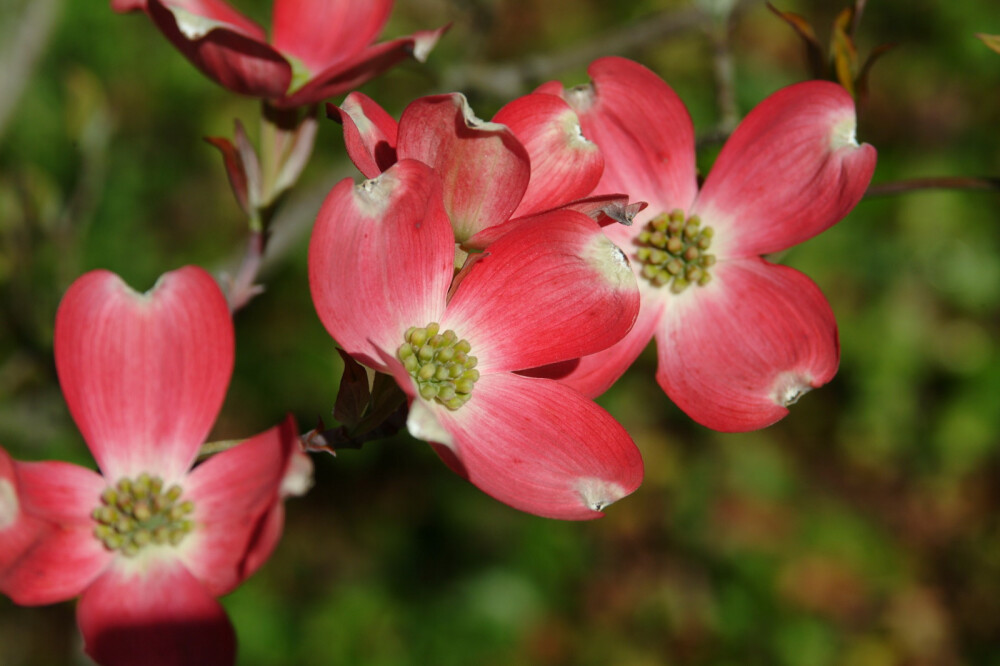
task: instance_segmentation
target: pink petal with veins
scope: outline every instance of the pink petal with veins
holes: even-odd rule
[[[786,416],[788,406],[804,393],[831,380],[839,365],[839,345],[835,317],[821,291],[809,278],[795,270],[756,258],[722,261],[713,268],[713,280],[705,287],[690,287],[669,303],[656,334],[659,358],[657,379],[669,397],[694,420],[716,430],[730,432],[760,429]]]
[[[482,121],[475,116],[463,96],[458,93],[420,98],[410,104],[400,119],[397,152],[400,159],[413,158],[433,167],[441,177],[444,203],[459,242],[488,227],[507,221],[518,205],[528,185],[530,174],[530,164],[528,154],[509,128],[500,124]]]
[[[610,388],[625,372],[649,344],[653,337],[664,309],[662,299],[641,294],[639,314],[634,325],[622,339],[606,349],[571,362],[534,368],[520,373],[529,376],[555,379],[591,398],[596,398]],[[655,289],[640,281],[640,292]]]
[[[411,57],[420,62],[424,61],[448,26],[436,30],[418,31],[409,36],[369,46],[349,59],[337,63],[313,74],[305,85],[274,101],[275,107],[288,108],[317,103],[352,90],[383,73],[403,60]]]
[[[569,388],[549,380],[528,378],[508,373],[484,374],[476,384],[471,400],[455,412],[439,406],[433,407],[440,422],[452,435],[453,443],[449,449],[436,448],[451,459],[451,466],[486,493],[514,508],[541,516],[567,520],[584,520],[600,517],[604,508],[634,491],[642,481],[643,463],[638,450],[623,427],[593,402]]]
[[[715,227],[717,236],[724,244],[718,252],[720,259],[732,256],[754,256],[783,250],[814,236],[842,219],[858,202],[867,188],[875,168],[876,150],[868,144],[858,144],[854,136],[856,121],[853,99],[841,86],[825,81],[810,81],[788,87],[773,94],[752,110],[725,144],[711,171],[691,212],[701,215],[704,224]]]
[[[335,340],[350,354],[372,368],[384,368],[378,349],[395,352],[408,326],[423,326],[441,317],[454,265],[454,244],[451,228],[441,200],[440,181],[429,167],[413,160],[402,160],[376,179],[355,186],[350,179],[340,182],[329,194],[320,211],[314,227],[309,250],[309,277],[313,300],[321,321]]]
[[[531,172],[528,188],[513,216],[527,215],[554,208],[589,195],[600,181],[604,165],[604,159],[599,148],[583,136],[578,117],[560,97],[541,94],[529,94],[506,104],[492,120],[508,126],[526,149],[530,158]]]
[[[620,57],[606,57],[594,61],[588,69],[593,85],[563,90],[562,95],[579,116],[585,137],[599,145],[606,161],[603,176],[595,194],[628,193],[632,198],[647,201],[652,207],[661,211],[676,208],[686,209],[694,199],[697,191],[693,125],[685,106],[671,88],[657,75],[641,65]],[[547,92],[555,89],[551,84],[538,90]]]
[[[275,0],[273,8],[273,43],[276,49],[300,59],[311,72],[317,72],[348,59],[361,51],[374,40],[388,20],[393,4],[392,0],[296,0]]]
[[[115,556],[92,534],[96,524],[90,517],[91,511],[99,505],[101,492],[107,487],[106,481],[93,471],[69,463],[52,461],[48,462],[14,462],[14,468],[20,491],[21,511],[52,526],[43,532],[40,540],[14,564],[0,580],[0,589],[17,603],[24,605],[40,605],[58,602],[77,597],[109,564]]]
[[[221,408],[233,366],[234,338],[232,322],[224,296],[212,278],[201,268],[187,267],[163,275],[149,292],[141,295],[127,286],[119,277],[107,271],[94,271],[79,278],[67,291],[57,313],[55,329],[55,360],[65,399],[76,422],[105,475],[114,483],[122,476],[135,477],[144,472],[159,474],[168,484],[184,477]]]
[[[384,109],[364,94],[352,91],[345,99],[339,108],[328,103],[327,110],[329,116],[343,125],[345,145],[350,159],[366,178],[374,178],[394,164],[397,160],[396,149],[398,124]]]
[[[247,95],[269,98],[282,96],[288,89],[292,76],[291,64],[267,43],[262,29],[233,10],[225,11],[226,2],[165,2],[161,0],[148,0],[147,12],[158,28],[176,48],[207,76],[231,91]]]
[[[442,324],[470,342],[482,372],[519,370],[576,358],[606,348],[621,339],[631,327],[638,313],[639,299],[635,278],[623,253],[601,233],[601,228],[590,218],[576,211],[559,210],[511,222],[512,229],[487,248],[477,261],[468,268],[450,302]]]
[[[228,593],[249,576],[245,561],[253,541],[259,537],[264,519],[281,500],[281,485],[290,457],[298,445],[297,433],[294,421],[287,419],[284,423],[212,457],[194,469],[185,482],[183,498],[194,502],[195,512],[190,516],[196,526],[196,532],[188,536],[190,543],[184,543],[181,558],[190,571],[214,597]],[[272,531],[265,534],[273,543],[254,545],[259,549],[272,550],[281,533]]]

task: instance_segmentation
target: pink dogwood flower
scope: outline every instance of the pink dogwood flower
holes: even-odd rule
[[[233,92],[268,99],[276,106],[286,108],[313,104],[357,87],[410,56],[423,62],[447,27],[419,32],[409,36],[377,44],[371,44],[387,22],[394,4],[392,0],[275,0],[273,11],[273,32],[269,43],[264,29],[222,0],[111,0],[112,9],[121,12],[143,9],[161,32],[196,66],[210,78]]]
[[[44,524],[42,536],[0,572],[0,591],[22,605],[48,604],[80,596],[76,614],[88,654],[101,664],[232,664],[235,659],[235,635],[227,615],[215,598],[234,589],[266,560],[281,534],[283,496],[299,490],[311,464],[299,449],[295,424],[289,420],[191,468],[222,404],[233,366],[234,334],[225,298],[211,277],[200,268],[188,267],[163,275],[151,292],[137,294],[111,272],[94,270],[72,284],[59,307],[55,328],[55,357],[61,385],[71,413],[100,468],[100,472],[63,462],[16,462],[5,468],[0,490],[17,487],[20,515]],[[0,541],[0,560],[7,561],[11,542]]]
[[[564,98],[580,117],[584,135],[602,147],[606,165],[596,193],[623,192],[651,204],[632,227],[610,226],[604,232],[629,254],[639,282],[642,306],[636,324],[622,342],[582,360],[567,375],[565,366],[548,372],[590,396],[600,395],[625,371],[654,336],[660,361],[656,377],[666,394],[697,422],[721,431],[743,431],[761,428],[779,420],[802,394],[831,380],[839,364],[839,344],[834,314],[819,288],[804,274],[761,257],[784,250],[825,230],[844,217],[863,196],[875,168],[876,150],[855,140],[856,117],[853,102],[845,90],[830,82],[810,81],[785,88],[767,98],[746,117],[726,143],[700,190],[696,178],[694,131],[690,117],[680,99],[661,78],[639,64],[618,57],[598,59],[589,68],[592,84],[565,90],[557,81],[536,90]]]
[[[518,509],[553,518],[584,519],[599,517],[603,508],[633,491],[642,479],[642,460],[628,434],[611,416],[576,391],[555,381],[521,376],[514,371],[568,359],[607,347],[626,333],[639,306],[634,277],[622,252],[609,241],[590,217],[572,210],[553,211],[514,223],[453,279],[455,244],[437,173],[422,162],[404,158],[376,177],[357,186],[348,178],[334,187],[321,208],[310,243],[309,272],[313,300],[322,323],[344,350],[369,367],[393,375],[410,399],[407,427],[413,436],[429,441],[450,467],[490,495]]]

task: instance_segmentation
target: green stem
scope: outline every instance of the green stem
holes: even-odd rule
[[[208,442],[202,445],[198,454],[198,459],[202,460],[210,456],[234,448],[247,440],[241,439],[235,439],[233,440],[221,440],[214,442]]]

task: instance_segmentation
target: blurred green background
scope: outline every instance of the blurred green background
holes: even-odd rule
[[[241,664],[534,664],[862,666],[1000,664],[1000,196],[995,192],[925,191],[865,200],[839,225],[781,257],[813,277],[827,294],[840,324],[843,363],[835,380],[804,398],[783,422],[758,433],[725,436],[696,425],[669,403],[655,383],[652,349],[601,402],[631,431],[647,462],[646,483],[597,522],[571,525],[524,515],[492,500],[447,470],[425,444],[402,437],[316,459],[316,485],[308,496],[289,502],[287,532],[271,562],[224,602],[238,630]],[[0,17],[0,192],[0,444],[22,460],[58,458],[93,464],[61,398],[52,360],[52,328],[57,302],[71,281],[90,268],[109,268],[144,290],[163,272],[193,262],[219,273],[236,265],[245,237],[243,216],[230,193],[218,154],[201,137],[230,136],[235,117],[254,128],[258,103],[230,95],[191,68],[142,15],[118,16],[102,1],[4,0]],[[727,2],[560,0],[400,0],[385,36],[454,23],[425,66],[409,63],[362,88],[395,115],[415,96],[463,89],[482,118],[549,77],[583,84],[590,59],[613,52],[634,58],[661,74],[689,105],[699,136],[710,137],[720,122],[711,44],[726,32],[699,11],[722,11]],[[857,35],[861,56],[883,42],[898,44],[875,68],[858,135],[880,151],[875,183],[922,176],[1000,174],[1000,58],[973,35],[1000,32],[996,0],[870,2]],[[323,119],[313,161],[279,215],[263,294],[237,315],[237,368],[214,438],[238,437],[264,430],[292,411],[304,431],[330,416],[341,364],[309,301],[305,255],[309,225],[326,190],[355,171],[346,159],[339,125]],[[779,87],[808,77],[800,41],[761,3],[744,1],[727,40],[734,67],[735,100],[740,115]],[[25,610],[0,597],[0,665],[83,663],[71,603]],[[778,5],[810,19],[824,44],[840,2],[784,0]],[[236,5],[266,25],[270,2],[247,0]],[[705,173],[718,147],[708,141],[698,163]]]

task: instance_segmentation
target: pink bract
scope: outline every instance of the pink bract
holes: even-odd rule
[[[783,250],[814,236],[842,219],[861,198],[873,174],[877,154],[870,145],[856,143],[854,102],[845,90],[830,82],[812,81],[790,86],[768,97],[745,118],[724,146],[700,191],[696,181],[694,133],[690,117],[677,95],[654,72],[626,59],[613,57],[596,60],[589,69],[592,85],[565,89],[557,81],[543,85],[535,94],[552,94],[566,100],[579,115],[584,134],[602,148],[606,165],[596,193],[625,192],[650,204],[632,227],[610,226],[604,232],[629,254],[639,282],[642,304],[636,325],[622,341],[602,352],[546,372],[593,397],[603,392],[624,372],[654,336],[660,361],[656,379],[670,398],[697,422],[721,431],[744,431],[764,427],[782,418],[802,393],[828,382],[838,369],[839,349],[835,318],[824,296],[811,280],[797,271],[771,263],[759,255]],[[646,225],[677,210],[682,227],[713,228],[705,246],[688,256],[655,254],[671,233]],[[708,283],[679,286],[665,278],[677,268]],[[679,237],[685,252],[697,234]],[[694,264],[700,272],[686,272]]]
[[[597,146],[583,137],[576,113],[562,99],[549,95],[527,95],[507,105],[489,122],[476,117],[463,95],[457,93],[419,98],[407,106],[398,123],[375,102],[361,93],[353,92],[340,107],[327,106],[331,116],[343,124],[346,147],[353,162],[365,176],[372,179],[400,160],[415,159],[435,169],[441,181],[445,208],[452,224],[456,241],[463,244],[479,232],[509,220],[557,208],[588,196],[600,181],[604,160]]]
[[[0,447],[0,590],[4,590],[4,581],[8,571],[17,568],[19,560],[52,530],[54,526],[23,511],[20,484],[16,472],[15,463],[4,449]]]
[[[233,92],[268,99],[277,107],[293,107],[313,104],[357,87],[410,56],[422,62],[448,27],[418,32],[410,36],[376,44],[372,43],[387,22],[393,6],[392,0],[275,0],[273,11],[273,31],[270,43],[263,29],[222,0],[111,0],[111,7],[118,12],[144,10],[163,34],[194,64],[209,77]]]
[[[330,192],[319,214],[310,243],[309,270],[313,299],[322,323],[344,350],[374,369],[393,374],[410,399],[409,432],[431,443],[447,464],[490,495],[518,509],[553,518],[586,519],[598,517],[605,506],[633,491],[641,481],[643,461],[625,430],[593,402],[561,383],[521,376],[514,371],[573,358],[611,346],[630,328],[639,304],[634,279],[622,252],[606,239],[593,219],[577,211],[557,210],[515,224],[466,266],[453,282],[455,242],[436,172],[420,161],[402,159],[375,178],[356,186],[347,178]],[[424,395],[427,386],[405,367],[403,347],[414,329],[423,329],[434,323],[440,332],[429,344],[443,344],[449,330],[469,346],[468,355],[475,356],[473,385],[463,405],[448,407],[442,394]]]
[[[224,297],[212,278],[200,268],[188,267],[166,274],[145,294],[136,293],[110,271],[93,271],[72,284],[60,305],[55,327],[55,353],[60,382],[71,413],[97,461],[99,472],[63,462],[14,462],[11,476],[0,463],[0,484],[15,478],[21,515],[46,527],[30,547],[9,563],[10,541],[0,541],[0,590],[22,605],[52,603],[80,596],[77,614],[87,653],[101,664],[227,664],[235,661],[235,635],[217,596],[230,592],[259,567],[281,536],[281,503],[292,476],[308,474],[308,459],[299,449],[295,425],[291,419],[191,468],[221,406],[233,367],[234,343],[232,323]],[[126,517],[131,509],[111,498],[109,489],[160,515],[153,496],[177,485],[176,516],[161,512],[163,531],[156,539],[152,527],[126,551],[123,538],[102,538],[100,513],[111,509]],[[177,531],[180,539],[165,539],[169,530]],[[144,520],[136,508],[133,519]]]

